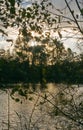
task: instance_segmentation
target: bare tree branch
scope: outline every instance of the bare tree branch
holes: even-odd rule
[[[83,33],[83,32],[81,28],[78,23],[77,19],[75,18],[74,13],[71,9],[67,1],[68,0],[65,0],[65,2],[70,12],[73,17],[78,28],[82,35]]]

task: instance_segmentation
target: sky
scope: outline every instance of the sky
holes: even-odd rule
[[[68,28],[68,33],[63,32],[65,31],[60,32],[63,34],[63,38],[61,39],[67,49],[69,47],[74,51],[78,51],[78,50],[75,43],[76,43],[76,39],[69,38],[65,39],[65,36],[69,35],[68,36],[74,35],[73,34],[73,32],[69,29]],[[54,5],[56,9],[58,9],[62,10],[65,14],[66,16],[71,17],[71,16],[67,8],[66,9],[66,5],[64,1],[65,0],[50,0]],[[4,40],[6,39],[0,36],[0,48],[3,49],[7,49],[5,50],[9,49],[10,45],[12,48],[11,44],[13,44],[11,42],[9,43]],[[7,30],[9,33],[9,39],[11,39],[12,38],[15,43],[16,36],[18,35],[18,31],[16,29],[8,28],[8,30]],[[71,3],[70,4],[70,5],[76,14],[79,14],[79,10],[78,10],[76,5],[75,0],[66,0]],[[25,4],[23,1],[22,6],[22,7],[26,7],[30,5],[31,5],[31,0],[26,0],[25,0]],[[83,0],[79,0],[79,1],[83,1]],[[32,0],[33,1],[35,0]]]

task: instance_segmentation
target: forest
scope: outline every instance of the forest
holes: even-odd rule
[[[1,84],[16,83],[39,83],[43,84],[44,83],[63,83],[78,84],[82,84],[83,82],[83,60],[79,61],[74,61],[70,62],[66,60],[65,60],[62,62],[57,62],[53,65],[46,65],[42,64],[36,65],[29,65],[29,62],[27,61],[22,62],[18,62],[18,60],[17,59],[11,60],[9,60],[1,58],[0,61],[0,82]]]

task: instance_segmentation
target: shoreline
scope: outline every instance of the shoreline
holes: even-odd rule
[[[32,85],[40,85],[40,83],[8,83],[6,84],[0,83],[0,89],[3,88],[7,88],[20,87],[24,87],[29,88],[31,84]],[[78,84],[70,83],[72,84],[68,83],[70,84],[66,83],[55,83],[51,82],[51,83],[42,84],[42,85],[55,84],[56,85],[57,84],[61,84],[71,86],[71,85],[74,86],[83,87],[83,84],[79,83]]]

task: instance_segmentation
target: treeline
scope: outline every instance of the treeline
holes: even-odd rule
[[[79,83],[83,83],[83,61],[79,61],[75,62],[76,61],[70,62],[66,60],[62,62],[58,62],[54,65],[47,65],[49,66],[41,65],[29,65],[29,62],[27,61],[22,62],[22,63],[20,62],[16,59],[12,60],[8,60],[1,58],[0,61],[0,82],[1,84],[14,83],[44,83],[54,82],[57,83],[72,83],[76,84]]]

